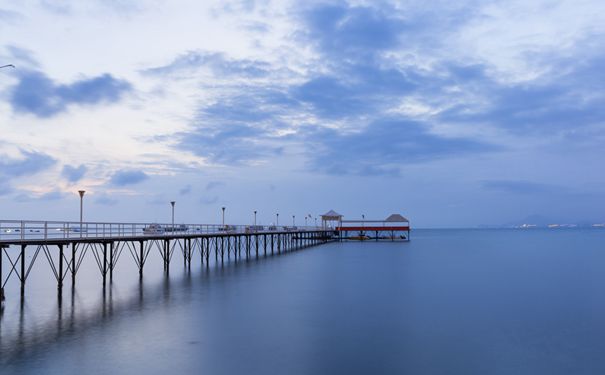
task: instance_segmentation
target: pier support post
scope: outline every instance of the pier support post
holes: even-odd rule
[[[107,267],[108,263],[107,258],[107,244],[105,241],[103,244],[103,267],[102,271],[103,281],[103,285],[105,288],[106,283]]]
[[[59,296],[61,296],[63,284],[63,244],[58,244],[59,250],[59,256],[58,283],[58,290]]]
[[[5,297],[3,285],[3,273],[2,271],[3,267],[3,263],[4,247],[0,246],[0,304],[5,298]]]
[[[206,266],[210,265],[209,264],[210,249],[210,245],[208,237],[205,238],[206,242]]]
[[[75,284],[76,270],[77,265],[76,262],[76,252],[77,244],[76,244],[72,242],[71,244],[72,254],[71,260],[72,266],[71,270],[72,288]]]
[[[139,249],[140,256],[139,267],[139,274],[141,281],[143,277],[144,254],[144,241],[139,241],[140,248]]]
[[[110,282],[111,284],[113,277],[114,259],[114,251],[113,253],[114,247],[114,242],[110,242],[110,247],[109,264]]]
[[[21,274],[20,275],[21,286],[20,291],[21,297],[24,297],[25,283],[25,253],[26,245],[21,245],[21,252],[20,256],[21,260],[20,267]]]

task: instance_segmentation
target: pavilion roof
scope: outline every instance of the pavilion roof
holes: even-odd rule
[[[384,221],[389,222],[409,222],[409,220],[399,214],[392,214]]]
[[[340,218],[344,215],[342,215],[338,213],[333,210],[331,210],[326,213],[322,215],[321,214],[322,218]]]

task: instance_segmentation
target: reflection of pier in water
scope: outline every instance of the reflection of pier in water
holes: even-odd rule
[[[191,299],[191,291],[196,284],[190,269],[185,267],[183,275],[175,278],[166,273],[154,286],[145,286],[143,279],[139,279],[132,294],[126,298],[114,297],[113,293],[114,287],[112,283],[102,289],[98,301],[89,306],[82,305],[78,299],[78,290],[72,288],[68,293],[58,299],[55,307],[58,312],[50,314],[50,318],[41,323],[33,316],[27,316],[27,304],[25,300],[21,299],[18,311],[18,320],[6,330],[6,324],[0,324],[0,366],[6,366],[39,350],[44,350],[58,341],[67,339],[78,332],[95,329],[118,319],[148,310],[178,305]],[[253,257],[245,261],[246,268],[238,266],[239,261],[235,258],[232,262],[216,263],[202,267],[198,275],[205,283],[197,285],[208,285],[214,272],[222,276],[226,273],[242,272],[248,268],[261,266],[271,257],[262,255],[257,258]]]

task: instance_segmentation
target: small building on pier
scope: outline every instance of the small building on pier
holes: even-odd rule
[[[338,232],[339,240],[349,240],[366,241],[370,240],[379,241],[410,241],[410,223],[408,219],[399,214],[393,214],[383,220],[368,220],[364,218],[360,220],[342,220],[342,216],[337,227],[334,229]]]
[[[332,210],[331,210],[326,213],[322,215],[321,216],[322,224],[322,228],[334,228],[339,227],[343,217],[344,216]]]

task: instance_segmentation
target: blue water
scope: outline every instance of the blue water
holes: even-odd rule
[[[134,270],[125,258],[120,261],[113,284],[103,294],[97,273],[81,277],[73,294],[68,287],[59,306],[52,282],[32,282],[23,309],[10,296],[0,326],[0,373],[5,374],[170,374],[604,374],[605,366],[605,230],[557,229],[553,230],[415,230],[410,243],[334,243],[283,255],[202,268],[198,264],[188,273],[175,254],[169,277],[161,276],[161,264],[147,265],[144,282],[139,285]]]

